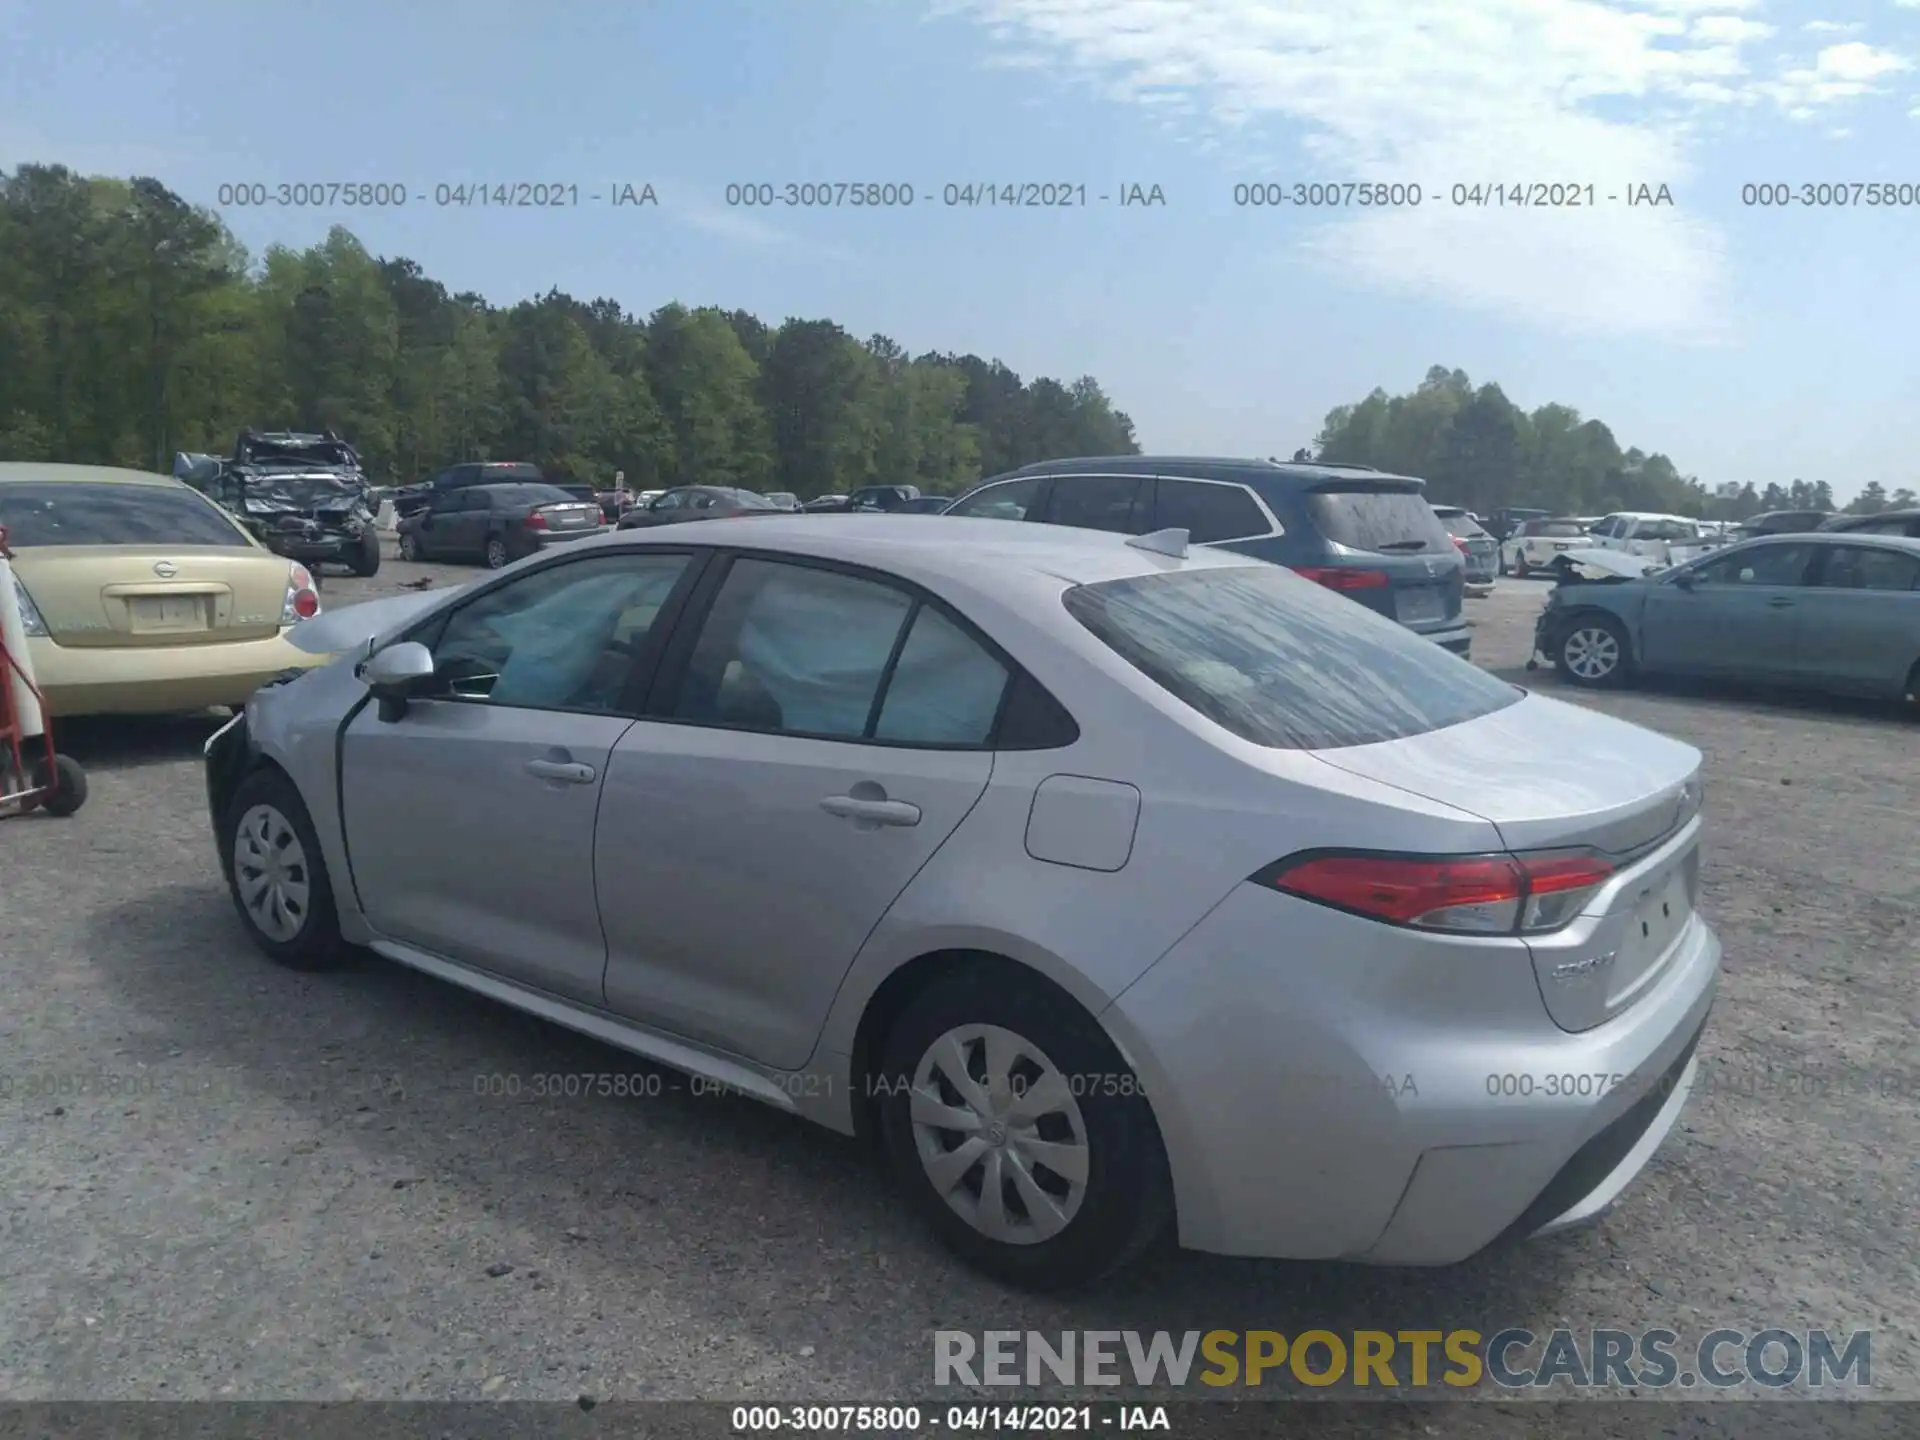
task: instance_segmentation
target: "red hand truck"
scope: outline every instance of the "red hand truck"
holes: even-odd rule
[[[69,816],[79,809],[87,797],[86,774],[76,760],[56,752],[51,722],[46,718],[44,697],[35,683],[24,654],[16,654],[7,642],[7,633],[20,634],[20,627],[0,624],[0,819],[41,809],[54,816]],[[39,713],[38,724],[16,699],[17,687],[23,687]],[[14,558],[6,542],[6,528],[0,525],[0,558],[9,562]],[[0,597],[0,604],[13,611],[16,596],[10,593]],[[9,592],[13,585],[10,566],[0,570]]]

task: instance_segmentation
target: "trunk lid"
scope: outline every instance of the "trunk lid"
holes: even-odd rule
[[[537,506],[535,512],[545,517],[549,529],[567,531],[596,528],[604,522],[604,515],[598,504],[589,504],[582,502],[555,503]]]
[[[1698,899],[1699,751],[1683,742],[1587,709],[1530,694],[1518,704],[1471,721],[1400,741],[1314,752],[1325,763],[1480,816],[1493,824],[1510,850],[1518,852],[1584,847],[1603,852],[1620,867],[1564,930],[1527,939],[1545,1005],[1556,1023],[1573,1032],[1593,1027],[1629,1006],[1650,988],[1688,940]]]
[[[56,644],[70,648],[132,648],[261,639],[278,633],[290,575],[289,562],[250,545],[163,548],[120,545],[61,545],[19,550],[14,568]]]
[[[1358,588],[1335,585],[1351,598],[1419,632],[1455,626],[1463,610],[1465,559],[1426,499],[1417,481],[1345,477],[1315,485],[1301,497],[1311,528],[1327,543],[1325,558],[1311,562],[1318,567],[1347,567],[1384,574],[1386,583]]]

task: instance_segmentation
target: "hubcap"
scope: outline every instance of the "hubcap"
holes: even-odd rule
[[[503,542],[496,540],[489,542],[487,549],[487,557],[489,564],[492,568],[502,568],[506,561],[506,551]]]
[[[297,937],[308,915],[311,878],[304,849],[290,821],[274,806],[260,803],[245,813],[236,830],[233,867],[243,906],[252,922],[269,938],[283,943]]]
[[[1569,670],[1582,679],[1602,679],[1617,667],[1620,657],[1619,644],[1610,632],[1599,628],[1585,628],[1574,632],[1566,640],[1563,653]]]
[[[953,1028],[933,1043],[918,1065],[910,1093],[910,1116],[917,1150],[928,1180],[956,1214],[988,1239],[1027,1246],[1045,1241],[1065,1230],[1085,1200],[1090,1154],[1085,1123],[1071,1083],[1040,1049],[1009,1029],[975,1024]]]

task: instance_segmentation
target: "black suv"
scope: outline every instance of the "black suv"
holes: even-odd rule
[[[1903,509],[1860,515],[1837,515],[1823,522],[1819,527],[1820,531],[1899,536],[1920,538],[1920,509]]]
[[[1022,520],[1141,535],[1164,529],[1185,529],[1191,543],[1211,545],[1277,563],[1348,596],[1464,657],[1470,650],[1470,632],[1462,616],[1464,562],[1450,535],[1424,497],[1424,481],[1347,464],[1151,456],[1055,459],[989,478],[943,512],[949,516]]]

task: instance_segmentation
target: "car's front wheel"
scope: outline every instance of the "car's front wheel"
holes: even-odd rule
[[[325,862],[308,812],[294,784],[277,770],[264,768],[253,771],[240,783],[228,807],[224,849],[230,893],[242,921],[256,945],[277,962],[302,971],[331,968],[345,957]]]
[[[1047,1291],[1089,1284],[1129,1264],[1163,1233],[1172,1215],[1171,1187],[1161,1140],[1144,1088],[1094,1019],[1064,994],[1012,963],[984,961],[940,978],[912,1000],[894,1024],[885,1047],[878,1087],[880,1131],[891,1167],[910,1202],[949,1247],[974,1266],[1014,1285]]]
[[[1630,649],[1625,630],[1616,620],[1604,615],[1592,614],[1575,618],[1567,627],[1555,651],[1555,665],[1561,676],[1576,684],[1593,688],[1614,688],[1624,683],[1630,671]]]
[[[399,537],[398,552],[401,559],[411,562],[418,562],[421,558],[421,548],[416,533],[410,530],[401,532]]]
[[[366,578],[377,574],[382,561],[381,541],[377,530],[369,528],[361,534],[357,548],[349,560],[349,567],[355,576]]]

